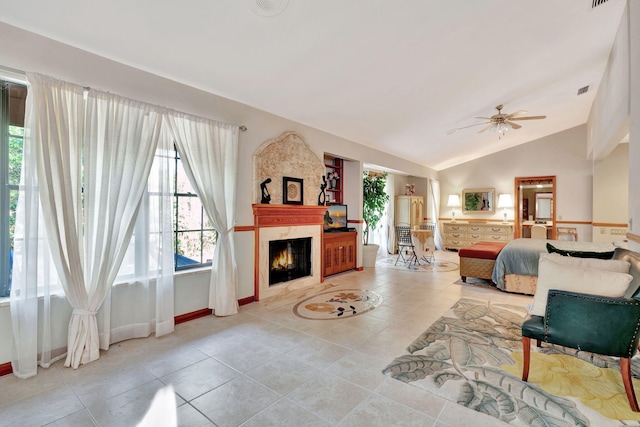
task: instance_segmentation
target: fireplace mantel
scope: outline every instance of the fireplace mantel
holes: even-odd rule
[[[265,227],[273,227],[305,225],[322,225],[327,206],[301,205],[271,204],[252,204],[254,216],[254,225],[256,228]]]
[[[274,204],[253,204],[255,243],[254,266],[255,300],[257,301],[274,296],[279,296],[304,287],[317,285],[322,282],[322,261],[321,252],[322,234],[326,206]],[[312,237],[312,243],[312,274],[309,276],[269,286],[269,264],[268,253],[269,241],[304,237]]]

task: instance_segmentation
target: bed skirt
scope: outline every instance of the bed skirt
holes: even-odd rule
[[[534,295],[535,293],[537,281],[537,276],[529,276],[513,274],[505,274],[504,284],[505,282],[504,290],[508,292],[518,293],[530,295]]]

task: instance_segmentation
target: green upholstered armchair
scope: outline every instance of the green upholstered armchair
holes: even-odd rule
[[[626,393],[632,410],[640,412],[632,384],[630,364],[630,360],[638,350],[640,323],[640,254],[625,249],[617,248],[612,259],[619,259],[630,262],[631,267],[629,273],[634,277],[624,297],[614,298],[556,290],[549,290],[545,316],[528,315],[522,325],[522,339],[524,355],[522,380],[527,381],[529,372],[531,339],[535,339],[539,348],[542,341],[584,351],[620,358],[620,369]]]

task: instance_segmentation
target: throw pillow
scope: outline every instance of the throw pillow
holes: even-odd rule
[[[539,258],[544,258],[554,263],[572,267],[592,269],[609,271],[623,273],[630,273],[630,263],[626,260],[587,258],[565,256],[555,253],[548,253],[550,254],[541,253]]]
[[[554,289],[580,293],[591,294],[613,297],[623,297],[632,279],[630,274],[612,271],[577,267],[559,264],[542,255],[539,260],[538,279],[533,304],[529,314],[540,316],[545,316],[548,294],[549,290]]]
[[[614,251],[601,252],[585,251],[566,250],[557,248],[549,243],[546,244],[548,253],[557,253],[564,256],[587,258],[610,259],[613,257]]]

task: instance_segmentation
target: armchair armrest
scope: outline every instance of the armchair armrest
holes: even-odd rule
[[[629,358],[634,355],[638,347],[640,324],[640,301],[629,298],[617,298],[555,290],[550,290],[548,298],[544,322],[546,341],[581,350],[606,355]]]

